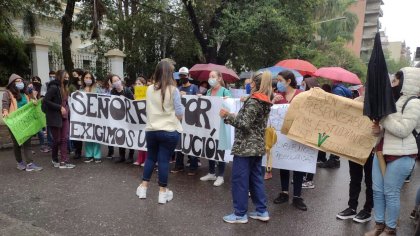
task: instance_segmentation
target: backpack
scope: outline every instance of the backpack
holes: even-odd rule
[[[270,125],[270,126],[265,129],[265,145],[267,161],[266,169],[269,173],[271,171],[272,167],[272,155],[271,151],[272,147],[276,144],[277,140],[277,136],[275,128]]]
[[[418,150],[417,158],[420,158],[420,136],[418,132],[417,132],[415,128],[412,132],[413,135],[416,141]],[[419,97],[414,96],[409,98],[408,98],[406,102],[404,104],[402,108],[402,114],[404,110],[409,101],[413,99],[419,99]]]

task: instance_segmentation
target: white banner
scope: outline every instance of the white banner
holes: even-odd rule
[[[70,139],[100,143],[106,145],[146,151],[145,129],[146,121],[146,100],[134,101],[121,96],[103,95],[91,93],[76,92],[71,95],[70,104],[71,117],[70,122]],[[234,137],[234,128],[223,123],[219,116],[219,111],[223,107],[235,113],[239,111],[242,105],[239,99],[224,99],[220,97],[198,96],[187,95],[182,97],[182,102],[185,107],[185,114],[182,122],[183,130],[177,149],[188,155],[214,160],[227,162],[232,161],[231,148]],[[273,162],[273,168],[295,170],[314,173],[316,163],[317,151],[293,141],[280,133],[283,121],[288,105],[274,105],[270,114],[269,123],[277,130],[278,140],[272,150]],[[266,163],[264,156],[263,165]]]
[[[146,150],[145,130],[146,122],[146,100],[134,101],[121,96],[104,95],[80,92],[71,93],[70,106],[71,115],[70,124],[70,140],[76,140],[94,142],[106,145],[126,148],[138,150]],[[182,102],[185,107],[185,115],[182,123],[184,132],[181,135],[181,139],[177,149],[182,150],[185,154],[214,160],[227,162],[232,160],[229,149],[219,149],[220,144],[219,131],[221,129],[221,120],[219,116],[219,111],[223,106],[233,110],[237,109],[235,103],[224,102],[223,98],[217,97],[199,96],[182,96]],[[233,129],[228,125],[229,137],[223,136],[223,146],[231,146],[233,138]]]
[[[272,126],[276,129],[277,137],[277,143],[273,146],[272,151],[272,168],[292,170],[311,173],[315,173],[316,169],[317,155],[318,151],[312,148],[289,139],[284,135],[280,132],[287,110],[289,106],[287,103],[283,105],[274,105],[271,110],[268,124]],[[264,156],[262,162],[263,166],[266,166],[267,163],[266,156]]]

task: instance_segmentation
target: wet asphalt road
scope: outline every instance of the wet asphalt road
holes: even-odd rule
[[[270,222],[264,223],[250,219],[247,224],[232,225],[222,222],[222,216],[232,212],[230,185],[231,164],[226,170],[225,184],[220,187],[213,187],[212,183],[199,181],[199,177],[207,173],[207,161],[203,160],[197,176],[189,177],[186,173],[170,174],[169,186],[174,192],[174,199],[166,205],[157,204],[158,188],[155,173],[148,191],[148,197],[145,201],[137,198],[135,191],[139,183],[142,168],[126,164],[115,164],[105,158],[102,164],[91,163],[87,164],[79,160],[73,162],[78,166],[72,170],[53,168],[50,164],[50,155],[37,152],[35,156],[36,162],[43,166],[44,170],[38,173],[18,171],[15,167],[15,161],[11,150],[0,150],[0,235],[273,235],[361,235],[373,226],[373,221],[367,224],[358,224],[351,221],[337,221],[335,215],[347,207],[349,177],[347,160],[341,160],[341,168],[333,170],[318,169],[315,179],[316,189],[303,190],[303,197],[308,207],[307,213],[296,209],[290,204],[276,205],[271,202],[279,192],[280,179],[278,170],[274,170],[272,179],[265,182],[269,202]],[[412,209],[417,188],[420,184],[418,167],[416,167],[411,182],[403,187],[401,198],[402,204],[398,235],[413,235],[415,224],[408,218]],[[360,199],[360,209],[364,202],[364,187]],[[251,202],[248,209],[254,209]]]

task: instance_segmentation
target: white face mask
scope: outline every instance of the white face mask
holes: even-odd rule
[[[199,89],[200,93],[205,93],[207,90],[207,88],[200,86]]]
[[[92,80],[90,79],[86,79],[85,78],[84,83],[88,86],[92,85]]]
[[[213,87],[217,85],[217,80],[214,78],[209,78],[208,82],[211,87]]]
[[[122,84],[121,80],[119,80],[115,82],[112,84],[112,87],[116,89],[120,89],[122,85]]]

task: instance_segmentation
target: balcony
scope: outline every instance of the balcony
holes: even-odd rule
[[[383,10],[381,8],[377,8],[375,9],[367,9],[365,13],[365,15],[379,15],[379,17],[383,17]]]

